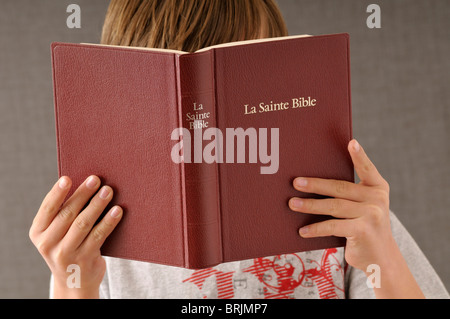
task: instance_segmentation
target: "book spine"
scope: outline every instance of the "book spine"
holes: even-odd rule
[[[184,229],[185,251],[185,267],[195,269],[210,267],[219,264],[222,260],[222,250],[220,217],[217,161],[211,161],[211,153],[204,154],[203,150],[206,145],[213,147],[216,140],[203,140],[204,133],[213,131],[216,127],[215,93],[214,74],[214,56],[213,49],[205,52],[177,55],[178,102],[182,134],[181,138],[183,142],[182,146],[184,181]],[[216,146],[216,157],[218,148]]]

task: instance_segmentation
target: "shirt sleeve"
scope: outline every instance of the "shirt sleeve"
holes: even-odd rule
[[[426,257],[412,237],[394,214],[390,212],[391,229],[393,235],[402,254],[406,261],[411,272],[426,298],[431,299],[448,299],[450,297],[446,289],[441,280]],[[346,279],[347,285],[346,294],[347,298],[359,299],[364,298],[376,298],[373,289],[367,287],[366,282],[367,278],[364,272],[349,266],[346,273]]]

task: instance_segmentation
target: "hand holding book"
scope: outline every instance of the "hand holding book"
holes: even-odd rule
[[[375,289],[377,297],[390,298],[409,296],[415,298],[423,296],[402,256],[391,231],[389,212],[389,185],[379,172],[356,140],[352,140],[347,147],[361,182],[357,184],[346,181],[315,178],[296,178],[292,184],[298,191],[323,195],[329,197],[324,199],[290,198],[289,207],[294,211],[311,214],[328,215],[338,218],[316,223],[300,228],[299,233],[303,238],[310,238],[326,236],[346,237],[345,258],[348,264],[367,273],[368,265],[377,264],[382,271],[380,289]]]
[[[113,197],[113,190],[108,185],[100,188],[101,182],[97,176],[90,176],[80,185],[69,199],[65,200],[72,185],[71,179],[66,176],[62,176],[43,200],[30,229],[29,234],[31,240],[45,260],[53,275],[54,282],[53,293],[53,298],[99,298],[99,286],[104,276],[106,269],[105,260],[101,257],[100,248],[103,243],[120,221],[122,216],[122,207],[114,206],[102,219],[96,226],[95,223]],[[71,279],[71,267],[76,267],[78,278]]]
[[[56,129],[59,176],[70,176],[74,185],[80,185],[87,176],[94,174],[114,189],[114,197],[108,206],[119,205],[125,210],[124,218],[101,248],[101,255],[195,269],[211,267],[224,262],[343,246],[346,239],[333,236],[314,238],[303,238],[298,235],[298,228],[327,219],[331,216],[292,213],[287,205],[290,197],[299,196],[289,183],[297,176],[353,181],[355,171],[346,147],[352,137],[349,49],[349,34],[281,37],[212,47],[193,53],[157,49],[78,44],[52,43],[52,52]],[[188,145],[188,134],[195,140]],[[174,131],[184,133],[172,138]]]
[[[356,184],[346,181],[315,178],[295,178],[293,185],[298,191],[329,196],[331,198],[317,199],[292,197],[288,204],[293,211],[311,214],[329,215],[340,219],[332,219],[302,227],[299,232],[302,237],[307,238],[326,236],[347,237],[347,242],[345,259],[351,266],[365,271],[370,264],[378,264],[383,271],[381,288],[375,290],[378,297],[423,297],[400,252],[391,232],[389,218],[389,186],[357,142],[352,140],[348,147],[354,166],[362,182]],[[91,176],[77,188],[76,192],[64,203],[64,199],[72,183],[69,177],[62,177],[45,197],[30,230],[30,237],[48,264],[54,277],[54,297],[98,297],[98,289],[105,270],[104,262],[100,255],[100,246],[113,230],[122,217],[122,209],[116,205],[95,227],[94,222],[112,198],[112,189],[107,186],[103,186],[87,207],[86,202],[100,187],[98,176]],[[67,265],[76,263],[83,275],[82,289],[71,289],[67,286],[68,274],[66,270]],[[85,206],[81,213],[78,212]]]

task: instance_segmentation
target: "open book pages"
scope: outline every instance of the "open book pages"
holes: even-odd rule
[[[224,43],[206,47],[194,52],[203,52],[211,49],[218,48],[236,46],[245,45],[255,43],[274,41],[286,40],[296,38],[309,37],[312,35],[303,34],[305,35],[298,35],[279,37],[268,38],[249,40],[238,41],[234,42]],[[108,45],[104,44],[84,43],[80,43],[83,44],[101,46],[106,46],[118,48],[129,48],[142,50],[155,51],[165,52],[169,53],[186,54],[191,53],[185,51],[169,49],[156,48],[140,47],[128,46]]]

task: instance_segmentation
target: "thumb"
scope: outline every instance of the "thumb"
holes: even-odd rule
[[[359,177],[361,182],[362,183],[368,186],[383,186],[387,183],[380,174],[375,166],[368,157],[364,150],[358,142],[354,139],[349,142],[348,146],[348,150],[350,154],[355,170]]]

